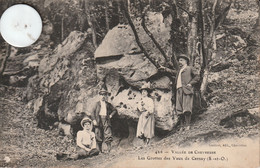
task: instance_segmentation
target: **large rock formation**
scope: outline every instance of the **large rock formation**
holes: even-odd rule
[[[156,123],[156,127],[165,130],[171,130],[176,123],[176,116],[174,121],[172,98],[172,82],[170,78],[164,74],[159,73],[156,68],[143,54],[136,43],[134,35],[130,26],[126,25],[118,25],[108,32],[102,43],[95,52],[95,57],[97,61],[97,75],[104,83],[107,89],[111,94],[110,98],[113,105],[116,106],[121,117],[132,118],[136,121],[138,120],[137,104],[141,98],[141,94],[139,90],[143,84],[150,81],[152,90],[151,97],[153,98],[155,105]],[[156,39],[162,46],[166,50],[169,46],[168,41],[170,37],[170,26],[160,13],[149,13],[147,25],[149,30],[151,31]],[[135,25],[139,35],[140,40],[153,58],[159,62],[163,63],[164,59],[149,37],[140,25],[140,21],[135,20]]]
[[[152,91],[151,96],[155,102],[156,127],[162,130],[171,130],[176,123],[177,118],[173,116],[174,107],[172,103],[172,81],[168,76],[159,73],[154,65],[145,57],[136,44],[132,31],[129,26],[123,25],[119,25],[108,32],[105,38],[94,54],[94,49],[91,43],[88,34],[74,31],[65,39],[63,43],[57,46],[52,53],[44,55],[39,64],[38,75],[30,78],[27,93],[27,99],[33,101],[33,105],[34,113],[38,121],[39,127],[48,128],[53,125],[58,125],[63,131],[67,135],[71,126],[75,129],[80,128],[79,122],[84,115],[90,115],[92,110],[93,105],[98,99],[97,93],[101,86],[105,86],[110,93],[109,100],[117,109],[119,115],[116,122],[112,123],[117,125],[114,129],[124,127],[124,131],[118,131],[122,134],[125,131],[132,134],[138,120],[139,115],[136,108],[136,104],[140,101],[141,97],[140,88],[144,83],[150,82]],[[168,44],[170,27],[166,23],[161,15],[156,13],[149,13],[150,20],[147,24],[148,27],[158,41],[165,49],[170,46]],[[141,40],[154,58],[159,62],[163,62],[164,59],[140,26],[136,26]],[[32,61],[38,58],[36,56],[30,59]],[[60,124],[53,124],[58,120]]]
[[[50,54],[45,55],[41,60],[38,68],[39,74],[31,78],[27,90],[27,97],[30,95],[34,100],[34,113],[38,121],[38,127],[47,128],[55,122],[59,120],[61,122],[66,122],[70,124],[78,124],[79,120],[85,115],[85,109],[79,109],[77,104],[84,103],[86,108],[87,108],[87,104],[85,104],[86,99],[93,97],[96,93],[95,84],[96,86],[96,77],[95,66],[91,59],[84,66],[81,60],[93,57],[93,53],[94,49],[91,43],[88,42],[86,33],[74,31],[66,38],[62,44],[58,45],[56,49]]]

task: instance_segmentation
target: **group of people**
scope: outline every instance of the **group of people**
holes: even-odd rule
[[[111,123],[111,119],[117,112],[115,108],[107,101],[108,92],[102,88],[99,93],[100,97],[100,101],[96,102],[94,106],[93,111],[90,117],[86,117],[82,119],[81,124],[84,130],[78,131],[77,136],[77,153],[70,156],[66,158],[77,159],[81,157],[86,157],[96,155],[100,152],[109,153],[111,149],[111,143],[113,139],[112,134]],[[162,66],[158,70],[171,73],[176,75],[176,111],[179,117],[180,123],[180,131],[186,130],[190,130],[190,125],[193,103],[194,84],[195,84],[199,81],[199,77],[195,70],[189,65],[189,58],[185,55],[181,54],[178,59],[180,65],[180,69],[178,72]],[[150,87],[149,85],[143,85],[141,89],[142,96],[141,100],[138,104],[137,109],[140,113],[140,114],[137,126],[136,137],[142,139],[145,144],[149,144],[151,139],[154,135],[155,120],[154,115],[154,104],[153,99],[149,97]],[[63,156],[57,155],[57,160]],[[92,131],[94,126],[95,128],[93,133]]]

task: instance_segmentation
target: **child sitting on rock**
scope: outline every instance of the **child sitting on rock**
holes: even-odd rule
[[[92,132],[93,124],[91,119],[87,117],[86,117],[81,120],[81,125],[83,128],[83,130],[77,132],[77,141],[76,139],[77,147],[77,153],[72,155],[68,156],[65,154],[57,154],[57,159],[60,160],[71,160],[71,159],[75,160],[81,158],[89,157],[100,154],[99,153],[99,151],[96,147],[96,141],[95,134],[96,133]]]

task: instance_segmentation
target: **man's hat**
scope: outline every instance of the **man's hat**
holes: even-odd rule
[[[190,58],[188,57],[184,54],[180,54],[177,58],[178,61],[180,58],[186,59],[184,60],[187,60],[187,64],[189,64]]]
[[[99,91],[99,94],[108,94],[109,92],[103,88]]]
[[[88,122],[92,125],[92,120],[88,117],[84,117],[81,122],[81,126],[84,127],[84,124]]]

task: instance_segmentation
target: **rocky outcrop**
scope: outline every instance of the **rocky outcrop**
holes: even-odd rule
[[[66,38],[62,44],[58,45],[52,53],[44,56],[40,61],[38,70],[39,72],[38,76],[35,76],[30,79],[27,91],[27,97],[29,100],[34,99],[34,113],[38,121],[38,127],[47,128],[58,120],[61,122],[66,122],[72,124],[78,123],[85,111],[79,111],[77,108],[77,104],[82,103],[87,99],[96,95],[95,87],[96,83],[96,74],[93,61],[90,61],[83,65],[81,60],[93,57],[93,50],[92,44],[88,42],[86,33],[74,31]]]
[[[242,127],[256,125],[258,122],[259,124],[259,116],[255,115],[256,114],[251,114],[252,112],[253,111],[257,109],[258,112],[259,110],[257,107],[256,109],[250,110],[240,110],[226,117],[220,121],[220,125],[226,128],[229,128]]]
[[[27,99],[34,101],[34,113],[38,121],[38,127],[47,128],[59,120],[59,129],[66,128],[63,132],[67,134],[69,129],[80,129],[79,123],[83,116],[91,114],[94,102],[98,100],[97,94],[102,85],[110,92],[109,101],[117,108],[119,116],[118,121],[133,121],[136,125],[139,115],[136,108],[136,104],[141,100],[141,92],[138,90],[147,82],[151,82],[151,96],[154,101],[155,105],[156,127],[162,130],[171,130],[176,123],[177,119],[173,114],[174,108],[172,101],[172,82],[170,78],[164,74],[160,74],[155,67],[144,55],[137,46],[131,28],[125,25],[119,25],[109,31],[102,43],[93,54],[94,49],[88,39],[88,34],[74,31],[65,39],[63,43],[57,46],[52,53],[43,56],[38,66],[38,75],[30,78],[27,93]],[[162,15],[155,13],[149,13],[150,20],[147,24],[151,31],[164,48],[168,47],[169,34],[170,26],[164,23]],[[153,44],[140,26],[137,26],[141,40],[146,47],[150,49],[151,56],[160,62],[164,61],[160,53],[152,44]],[[38,59],[37,55],[29,58],[24,63],[28,64]],[[132,124],[126,123],[127,128],[130,124],[129,131]],[[67,124],[71,125],[70,128]]]
[[[154,101],[155,105],[156,127],[163,130],[171,130],[177,121],[173,114],[174,108],[172,101],[172,82],[170,78],[164,74],[160,74],[155,66],[146,58],[137,45],[131,28],[127,25],[118,25],[108,32],[102,43],[95,52],[95,57],[97,61],[97,75],[99,79],[103,81],[107,89],[111,94],[110,98],[112,103],[118,110],[120,117],[131,118],[137,121],[140,114],[137,111],[137,104],[141,98],[141,93],[139,90],[144,83],[151,82],[151,96]],[[160,13],[148,13],[148,22],[146,23],[149,29],[153,34],[156,39],[162,46],[166,50],[170,45],[167,44],[170,37],[170,26]],[[138,32],[140,40],[149,52],[151,57],[161,63],[165,61],[158,49],[153,44],[151,40],[140,25],[140,21],[135,20],[136,29]]]

